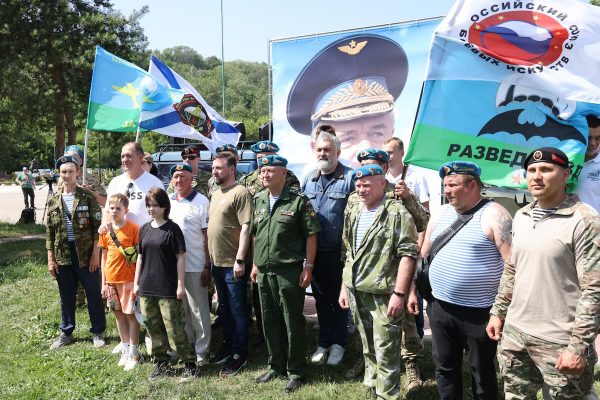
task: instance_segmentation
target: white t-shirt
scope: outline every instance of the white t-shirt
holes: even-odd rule
[[[579,176],[579,181],[576,192],[581,201],[591,206],[600,214],[600,153],[593,159],[584,163],[583,167]]]
[[[408,188],[413,191],[421,203],[429,202],[430,198],[429,190],[426,182],[420,174],[411,167],[409,166],[404,180]],[[389,170],[386,175],[386,180],[391,183],[395,185],[401,180],[401,174],[396,177],[392,176]]]
[[[178,201],[176,193],[170,194],[171,204],[170,218],[181,228],[184,235],[186,245],[185,260],[185,272],[202,272],[207,261],[205,257],[205,243],[204,236],[202,231],[208,227],[207,220],[208,216],[209,200],[199,192],[193,191],[191,195]]]
[[[149,222],[151,218],[147,211],[145,203],[145,197],[148,191],[153,187],[164,189],[162,182],[158,178],[151,174],[144,171],[138,178],[133,181],[125,174],[120,175],[112,179],[107,189],[107,198],[114,194],[118,193],[127,194],[129,191],[129,203],[128,212],[126,215],[126,219],[135,223],[141,227],[144,223]],[[109,211],[109,201],[106,202],[105,210]],[[130,183],[132,183],[131,187],[127,190]]]

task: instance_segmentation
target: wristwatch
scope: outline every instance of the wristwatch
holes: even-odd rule
[[[402,293],[394,290],[392,293],[395,295],[400,296],[398,297],[404,298],[406,296],[405,293]]]
[[[302,268],[307,269],[313,269],[314,265],[315,264],[309,263],[304,263],[304,267]]]
[[[235,260],[236,264],[244,264],[244,260],[242,259],[237,259]]]

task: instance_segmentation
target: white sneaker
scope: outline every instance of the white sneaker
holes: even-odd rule
[[[127,361],[124,367],[124,371],[129,371],[133,369],[139,364],[141,357],[139,354],[135,355],[129,354],[128,360]]]
[[[120,341],[112,350],[111,353],[114,354],[118,354],[122,353],[122,346]]]
[[[124,367],[126,364],[129,358],[129,354],[122,351],[121,356],[118,362],[118,366],[120,367]]]
[[[316,363],[320,363],[324,362],[325,358],[326,358],[329,351],[329,349],[318,346],[316,350],[312,355],[311,358],[311,362]]]
[[[93,347],[96,348],[100,348],[106,346],[106,343],[104,339],[103,334],[94,334],[92,339],[93,341]]]
[[[327,365],[334,366],[338,365],[341,361],[345,352],[345,349],[341,346],[337,344],[335,344],[330,348],[329,355],[327,362]]]

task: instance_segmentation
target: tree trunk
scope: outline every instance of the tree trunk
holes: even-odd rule
[[[55,128],[56,130],[54,155],[56,159],[64,153],[65,143],[65,98],[63,92],[60,88],[60,79],[62,72],[58,65],[54,65],[52,69],[52,80],[57,90],[56,89],[54,97],[55,99]]]

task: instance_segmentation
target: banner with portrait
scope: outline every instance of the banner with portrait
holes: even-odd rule
[[[270,61],[272,72],[272,97],[273,139],[280,147],[280,154],[288,159],[290,168],[301,178],[315,165],[311,144],[311,133],[316,125],[325,124],[333,125],[342,143],[341,161],[349,165],[356,162],[356,152],[368,147],[381,148],[382,144],[393,135],[401,138],[407,146],[412,130],[424,78],[432,35],[441,18],[425,20],[339,32],[270,41]]]

